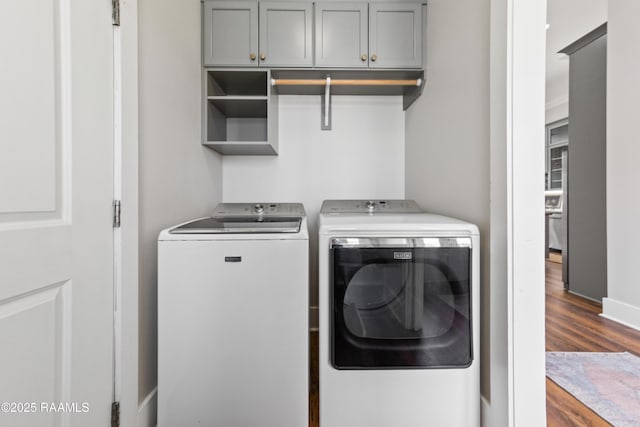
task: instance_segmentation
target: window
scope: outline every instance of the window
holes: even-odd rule
[[[562,189],[562,153],[568,151],[568,120],[565,119],[546,126],[546,163],[545,186],[546,190],[558,189]]]

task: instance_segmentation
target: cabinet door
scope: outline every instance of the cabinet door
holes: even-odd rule
[[[259,29],[260,39],[259,57],[261,66],[300,67],[309,67],[313,66],[312,43],[312,17],[313,7],[312,3],[276,2],[261,2],[259,6],[260,12],[260,25]]]
[[[258,46],[258,3],[246,1],[204,1],[204,38],[203,49],[205,66],[257,66],[259,61],[257,60]]]
[[[422,5],[418,3],[370,3],[369,14],[369,41],[370,67],[383,68],[418,68],[422,66]]]
[[[319,67],[365,67],[369,66],[368,47],[368,4],[361,2],[346,3],[338,2],[318,2],[315,6],[315,65]]]

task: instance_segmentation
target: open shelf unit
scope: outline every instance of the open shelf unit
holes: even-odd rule
[[[203,108],[205,114],[203,144],[223,154],[230,155],[277,155],[277,97],[271,95],[269,70],[217,70],[205,69],[204,73],[206,95]]]
[[[204,68],[203,122],[203,145],[226,155],[278,155],[278,95],[319,95],[323,98],[321,112],[322,129],[330,130],[331,105],[330,95],[375,95],[402,96],[405,111],[421,94],[425,85],[424,70],[368,70],[346,69],[220,69]]]

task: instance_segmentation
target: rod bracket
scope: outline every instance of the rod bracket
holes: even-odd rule
[[[331,130],[331,77],[327,76],[325,86],[325,92],[323,96],[321,96],[322,100],[321,107],[321,130]]]

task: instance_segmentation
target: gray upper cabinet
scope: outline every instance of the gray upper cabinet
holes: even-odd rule
[[[329,2],[316,2],[315,19],[315,66],[320,67],[377,68],[421,68],[423,64],[423,4],[415,2]]]
[[[313,3],[309,1],[233,1],[205,0],[204,5],[204,38],[203,49],[205,66],[240,67],[303,68],[308,67],[359,68],[423,68],[424,7],[421,2],[364,2],[320,1],[315,4],[315,21]]]
[[[350,3],[340,2],[317,2],[315,6],[315,64],[319,67],[368,67],[369,63],[368,48],[368,4],[364,2],[354,2]]]
[[[313,3],[285,2],[260,2],[259,7],[259,58],[261,66],[274,67],[312,67],[313,63],[312,25]]]
[[[312,19],[313,3],[282,2],[226,1],[208,0],[204,2],[204,38],[203,49],[205,66],[260,67],[313,67]]]
[[[422,22],[422,5],[415,3],[369,3],[369,66],[377,68],[418,68],[422,66],[423,37]]]
[[[247,1],[204,1],[204,36],[203,49],[205,66],[258,66],[258,3]]]

